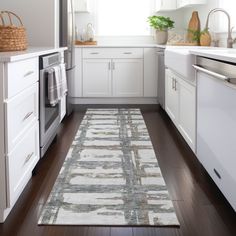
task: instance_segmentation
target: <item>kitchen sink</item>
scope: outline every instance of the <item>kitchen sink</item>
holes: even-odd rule
[[[192,66],[195,62],[195,60],[196,56],[192,55],[189,51],[193,48],[191,47],[177,47],[179,48],[173,47],[167,47],[166,51],[165,52],[165,66],[174,71],[185,78],[186,79],[192,82],[196,81],[195,80],[195,72]]]

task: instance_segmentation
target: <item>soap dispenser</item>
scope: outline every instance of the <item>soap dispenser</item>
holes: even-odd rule
[[[87,26],[87,40],[90,41],[94,41],[95,31],[93,27],[92,23],[88,23]]]

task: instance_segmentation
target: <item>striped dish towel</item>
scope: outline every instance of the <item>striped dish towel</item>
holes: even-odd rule
[[[60,69],[60,73],[61,87],[61,97],[62,97],[67,93],[68,89],[67,84],[66,71],[65,64],[61,64],[59,65]]]
[[[60,80],[61,75],[60,68],[59,66],[56,66],[51,68],[47,70],[48,76],[48,99],[51,106],[55,106],[58,103],[61,98],[61,78]]]
[[[61,98],[65,96],[68,90],[67,85],[66,73],[65,64],[60,64],[60,65],[52,67],[47,71],[48,73],[48,99],[51,106],[55,106],[61,99]]]

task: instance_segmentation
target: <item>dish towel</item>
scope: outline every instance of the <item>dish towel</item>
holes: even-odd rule
[[[67,93],[68,89],[67,84],[66,71],[65,64],[61,64],[59,65],[60,69],[60,73],[61,77],[60,75],[61,85],[61,97],[62,97]]]
[[[48,99],[51,106],[55,106],[66,94],[68,90],[67,86],[67,82],[66,73],[65,64],[60,64],[60,65],[52,67],[47,71],[48,73]]]
[[[61,98],[61,76],[60,67],[58,66],[56,66],[51,68],[47,70],[48,76],[48,99],[51,106],[55,106],[59,101]]]

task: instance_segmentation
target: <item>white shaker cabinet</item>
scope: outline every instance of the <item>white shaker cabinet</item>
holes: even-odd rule
[[[179,131],[193,151],[195,152],[196,144],[196,87],[193,85],[187,82],[181,77],[170,70],[168,68],[166,71],[166,93],[165,97],[166,103],[165,107],[166,111]]]
[[[38,96],[39,84],[38,86],[39,74],[38,57],[11,62],[6,62],[0,63],[0,139],[0,222],[4,222],[4,221],[14,205],[32,175],[32,171],[39,160],[39,124],[38,117],[39,103]]]
[[[112,68],[113,90],[113,96],[116,97],[138,97],[143,96],[143,60],[141,59],[116,59],[112,60]]]
[[[158,95],[158,60],[157,49],[155,48],[144,48],[144,57],[143,61],[144,65],[143,67],[144,79],[144,97],[157,97]]]
[[[92,104],[96,103],[103,104],[121,104],[135,104],[139,103],[144,104],[158,104],[157,93],[158,76],[157,73],[157,62],[156,47],[101,47],[97,46],[91,47],[87,47],[76,47],[75,53],[76,63],[76,75],[71,84],[70,93],[73,104]]]
[[[180,78],[178,78],[178,82],[177,87],[179,94],[179,114],[178,127],[180,132],[187,142],[191,148],[195,151],[196,129],[196,87],[188,83],[184,80]]]
[[[177,124],[178,120],[178,110],[179,104],[177,86],[177,82],[173,74],[170,70],[167,69],[166,72],[165,91],[165,97],[166,95],[165,102],[165,109],[168,114],[174,123]]]
[[[178,8],[187,7],[191,7],[197,5],[206,4],[207,2],[207,0],[177,0],[177,6]]]
[[[156,0],[156,10],[157,12],[162,11],[169,11],[176,10],[177,6],[177,0]]]
[[[74,0],[74,4],[75,12],[90,12],[90,7],[89,0]]]
[[[111,60],[109,59],[84,59],[83,62],[83,96],[86,97],[109,97],[112,95],[111,80]]]

